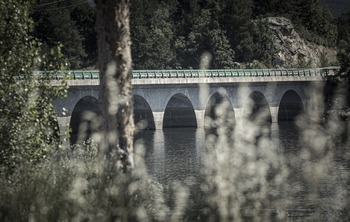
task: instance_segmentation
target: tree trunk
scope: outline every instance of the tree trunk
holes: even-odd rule
[[[98,44],[100,80],[99,93],[99,104],[102,116],[101,130],[103,134],[103,141],[102,146],[106,152],[118,151],[118,165],[125,173],[128,169],[133,168],[133,136],[134,124],[133,120],[132,93],[131,76],[132,72],[131,47],[129,20],[129,16],[130,0],[95,0],[97,17],[96,20],[96,29],[98,36]]]

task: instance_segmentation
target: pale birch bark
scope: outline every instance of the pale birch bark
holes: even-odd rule
[[[98,36],[98,46],[100,75],[99,98],[99,104],[102,116],[101,130],[103,134],[102,145],[107,152],[117,150],[118,154],[118,166],[125,171],[133,167],[133,135],[134,125],[133,118],[132,95],[131,75],[132,73],[131,46],[129,22],[129,16],[130,0],[95,0],[96,4],[96,29]]]

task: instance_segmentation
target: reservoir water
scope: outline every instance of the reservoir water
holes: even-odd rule
[[[155,176],[162,183],[168,184],[167,183],[178,180],[183,181],[190,177],[198,177],[203,167],[203,163],[206,153],[206,147],[205,142],[206,134],[204,128],[167,128],[162,130],[143,131],[136,137],[143,142],[145,150],[145,156],[146,164],[151,175]],[[287,122],[282,124],[274,123],[271,126],[271,135],[270,139],[278,146],[282,146],[286,149],[296,149],[300,146],[301,140],[299,136],[299,132],[295,124]]]
[[[175,181],[179,181],[184,184],[187,184],[190,189],[190,196],[196,194],[200,188],[200,184],[204,179],[203,170],[207,153],[206,140],[207,136],[203,128],[196,129],[194,128],[168,128],[168,129],[149,131],[143,131],[138,134],[136,141],[142,141],[145,151],[145,161],[149,173],[165,186],[169,186]],[[288,218],[294,221],[314,213],[315,205],[310,206],[306,196],[310,189],[308,181],[304,187],[300,181],[306,176],[300,175],[304,172],[303,168],[310,166],[304,161],[310,161],[305,159],[305,153],[303,150],[308,149],[309,144],[305,144],[305,132],[301,133],[301,131],[293,122],[285,122],[283,123],[273,123],[268,128],[267,138],[280,154],[285,155],[286,166],[292,166],[287,180],[281,182],[287,184],[292,189],[299,189],[303,191],[290,191],[291,195],[296,195],[293,200],[297,199],[297,203],[293,203],[288,207],[290,208]],[[193,217],[189,216],[186,220],[203,220],[194,213]],[[347,167],[339,160],[339,168],[345,169]],[[320,140],[315,134],[315,138],[310,138],[309,142],[313,140]],[[188,211],[195,212],[202,209],[189,209]],[[348,176],[348,169],[344,171]],[[323,165],[316,165],[317,168]],[[331,156],[336,159],[336,155]],[[320,215],[315,218],[321,218]],[[292,184],[296,184],[294,188]],[[191,208],[191,206],[186,207]]]

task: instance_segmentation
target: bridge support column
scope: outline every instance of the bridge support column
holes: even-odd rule
[[[234,108],[235,117],[236,123],[237,126],[241,126],[243,123],[243,117],[244,119],[243,112],[243,108]]]
[[[204,127],[204,120],[205,110],[195,110],[196,121],[197,123],[197,128],[201,128]]]
[[[163,128],[163,124],[164,112],[153,112],[153,114],[155,125],[155,129],[158,130],[162,130]]]
[[[276,107],[270,107],[271,117],[272,124],[273,123],[277,123],[278,121],[278,114],[279,108],[278,106]]]
[[[69,132],[69,127],[71,119],[71,116],[60,116],[62,117],[57,117],[58,124],[59,128],[60,135],[62,144],[67,147],[69,147],[70,143],[69,142],[69,138],[68,140],[67,136]]]

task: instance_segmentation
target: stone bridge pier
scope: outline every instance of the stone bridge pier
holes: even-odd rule
[[[77,140],[77,134],[79,130],[80,125],[84,120],[84,114],[88,112],[98,113],[98,86],[99,82],[96,80],[86,80],[82,81],[69,81],[69,86],[68,93],[67,97],[57,99],[53,101],[54,108],[56,113],[60,134],[64,145],[69,145],[70,142]],[[70,138],[66,138],[69,133]]]

